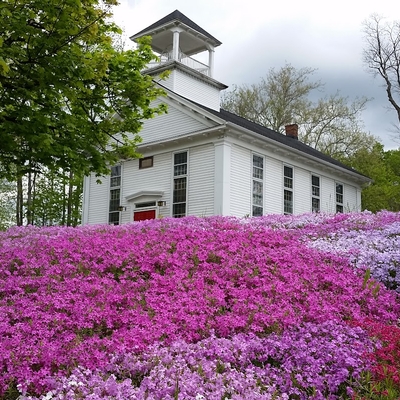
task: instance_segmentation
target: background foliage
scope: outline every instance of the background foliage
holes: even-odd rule
[[[35,180],[43,173],[59,173],[76,176],[90,173],[107,174],[110,166],[121,158],[137,157],[136,144],[140,139],[138,133],[144,120],[165,111],[164,106],[152,108],[150,102],[163,93],[153,85],[151,77],[142,75],[140,71],[155,57],[151,49],[149,38],[144,38],[136,50],[124,50],[114,46],[112,38],[120,36],[121,30],[110,21],[112,6],[118,4],[113,0],[65,0],[61,2],[54,0],[4,0],[0,7],[0,17],[2,24],[0,35],[0,167],[0,177],[17,184],[17,224],[33,222],[33,197]],[[22,202],[27,209],[24,215]]]

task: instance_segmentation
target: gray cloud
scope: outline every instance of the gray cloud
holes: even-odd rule
[[[284,2],[266,3],[261,0],[247,0],[245,4],[238,0],[204,0],[200,2],[192,0],[176,0],[172,3],[159,0],[121,0],[121,5],[116,8],[115,16],[117,23],[123,26],[128,36],[137,32],[176,9],[180,11],[222,42],[223,44],[215,50],[215,78],[228,85],[257,83],[272,67],[278,69],[288,62],[297,68],[308,67],[317,69],[314,77],[325,83],[325,94],[333,94],[337,91],[351,99],[364,96],[372,98],[363,114],[365,129],[379,138],[386,148],[397,148],[400,143],[393,141],[393,125],[396,121],[394,111],[387,111],[389,105],[385,92],[378,78],[374,79],[365,69],[362,62],[363,40],[362,23],[370,14],[395,15],[400,15],[400,3],[393,4],[393,0],[353,0],[338,0],[333,3],[319,3],[312,0],[288,0]]]

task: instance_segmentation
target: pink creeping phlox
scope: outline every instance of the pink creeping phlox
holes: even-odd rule
[[[232,338],[236,335],[256,335],[260,338],[282,337],[294,327],[310,327],[330,321],[344,329],[343,322],[368,320],[386,324],[395,323],[399,317],[399,302],[395,292],[364,284],[363,271],[358,271],[343,253],[311,245],[342,226],[349,230],[385,230],[386,226],[400,220],[397,214],[370,215],[365,213],[346,216],[307,215],[296,217],[271,216],[257,219],[205,218],[166,219],[116,227],[98,226],[75,228],[14,228],[0,235],[0,392],[4,393],[13,382],[27,395],[44,393],[51,388],[49,377],[68,380],[72,372],[77,370],[104,371],[114,354],[140,354],[157,344],[167,349],[174,343],[200,343],[214,333],[216,338]],[[347,379],[349,367],[343,367],[342,376],[324,378],[328,383],[327,390],[332,390]],[[308,371],[299,367],[295,382],[303,382]],[[282,395],[291,390],[282,383]]]
[[[348,259],[354,267],[362,269],[370,269],[372,276],[389,288],[400,292],[400,213],[381,212],[375,215],[366,212],[361,214],[342,214],[325,220],[323,224],[312,226],[303,230],[310,239],[309,245],[321,251],[343,256]]]
[[[219,400],[223,398],[238,399],[286,399],[290,398],[307,399],[339,399],[347,390],[345,383],[360,377],[360,373],[369,365],[363,358],[364,354],[372,353],[373,345],[364,330],[335,322],[327,322],[320,324],[305,323],[301,328],[291,327],[281,335],[272,334],[265,338],[259,338],[253,334],[236,334],[230,339],[217,337],[212,333],[210,337],[193,344],[182,341],[173,342],[169,347],[164,347],[159,344],[153,345],[139,355],[132,353],[115,355],[103,371],[93,371],[77,367],[69,377],[60,377],[52,382],[52,389],[47,394],[45,399],[73,399],[77,398],[94,399],[202,399]],[[38,398],[24,395],[21,400],[32,400]]]

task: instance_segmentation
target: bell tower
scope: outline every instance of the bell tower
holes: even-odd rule
[[[134,41],[144,36],[152,36],[152,49],[159,56],[159,60],[150,64],[144,72],[152,76],[155,80],[164,71],[170,71],[169,77],[165,80],[161,80],[160,84],[178,94],[191,100],[218,111],[220,107],[220,91],[228,87],[214,79],[214,50],[222,43],[176,9],[175,11],[129,38]],[[207,52],[206,62],[202,62],[192,56]]]

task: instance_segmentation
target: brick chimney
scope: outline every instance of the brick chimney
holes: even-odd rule
[[[290,137],[294,139],[298,140],[298,125],[296,124],[288,124],[290,125],[285,125],[285,128],[286,136]]]

